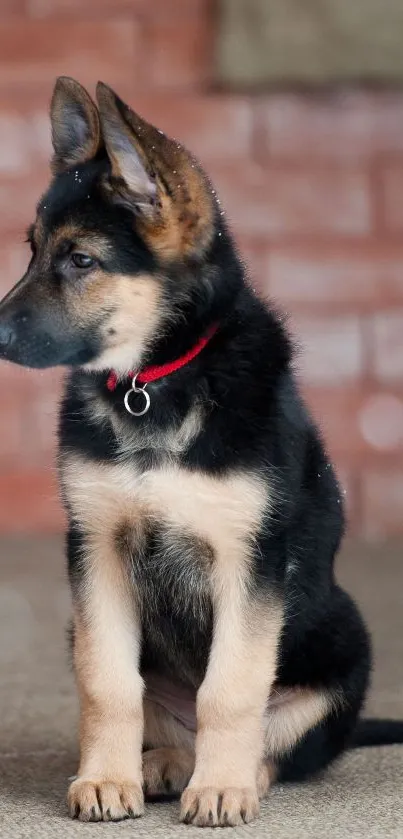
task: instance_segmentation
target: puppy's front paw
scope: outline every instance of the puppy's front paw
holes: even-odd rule
[[[220,789],[211,787],[200,789],[188,788],[182,793],[180,818],[183,822],[201,827],[224,826],[235,826],[249,822],[259,815],[259,802],[257,790],[253,788],[232,788]]]
[[[131,783],[114,782],[109,780],[94,781],[78,778],[70,786],[68,793],[68,806],[70,816],[86,822],[91,821],[116,821],[129,818],[135,818],[142,815],[144,811],[144,800],[141,786]]]

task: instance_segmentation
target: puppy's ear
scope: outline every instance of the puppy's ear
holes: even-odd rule
[[[50,112],[54,155],[51,165],[54,173],[61,172],[71,167],[88,161],[95,157],[102,145],[99,116],[96,106],[87,92],[80,84],[70,77],[59,77],[56,82],[51,102]]]
[[[97,97],[104,141],[111,164],[113,177],[118,183],[113,184],[117,190],[120,187],[122,201],[149,218],[153,218],[157,194],[157,187],[155,181],[155,175],[138,139],[131,126],[129,109],[109,87],[100,82],[97,86]]]
[[[136,114],[108,87],[102,83],[97,84],[97,95],[102,133],[112,172],[107,187],[114,200],[132,209],[137,216],[136,227],[152,250],[165,259],[179,259],[192,255],[201,254],[206,248],[213,235],[214,199],[210,184],[200,167],[183,146],[170,138]]]

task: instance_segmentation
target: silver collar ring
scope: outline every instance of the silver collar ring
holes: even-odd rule
[[[140,387],[136,386],[136,381],[137,375],[133,378],[131,387],[126,393],[124,398],[124,402],[126,410],[133,416],[138,417],[142,416],[147,413],[150,407],[150,397],[146,390],[147,383]],[[145,401],[143,409],[140,411],[133,411],[129,404],[130,397],[133,393],[138,394],[142,394]]]

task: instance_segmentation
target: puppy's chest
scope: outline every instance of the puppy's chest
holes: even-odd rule
[[[239,573],[240,565],[248,561],[250,544],[259,526],[267,500],[265,485],[255,476],[238,472],[219,477],[196,470],[185,469],[172,459],[154,468],[142,470],[136,461],[120,462],[85,460],[77,455],[69,455],[62,464],[62,483],[67,496],[72,517],[79,522],[81,528],[102,544],[106,542],[127,562],[134,588],[138,594],[143,630],[143,668],[175,671],[193,685],[198,682],[205,666],[211,638],[212,604],[217,587],[216,572],[220,566],[220,579]]]

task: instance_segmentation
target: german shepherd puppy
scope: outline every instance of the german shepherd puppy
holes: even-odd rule
[[[236,825],[258,816],[260,799],[275,780],[302,779],[323,768],[353,742],[402,739],[402,725],[360,736],[355,732],[369,679],[370,647],[366,629],[353,601],[334,581],[333,563],[344,530],[340,489],[317,430],[298,394],[292,368],[292,345],[281,321],[249,287],[218,199],[202,169],[184,147],[141,119],[102,83],[97,88],[98,108],[76,80],[59,78],[52,98],[53,177],[28,234],[33,254],[26,273],[0,306],[0,352],[4,359],[35,368],[63,365],[70,368],[60,415],[60,481],[68,517],[67,556],[73,603],[73,657],[80,699],[80,766],[67,794],[70,814],[84,821],[138,817],[144,812],[143,794],[182,793],[180,820],[200,826]]]

